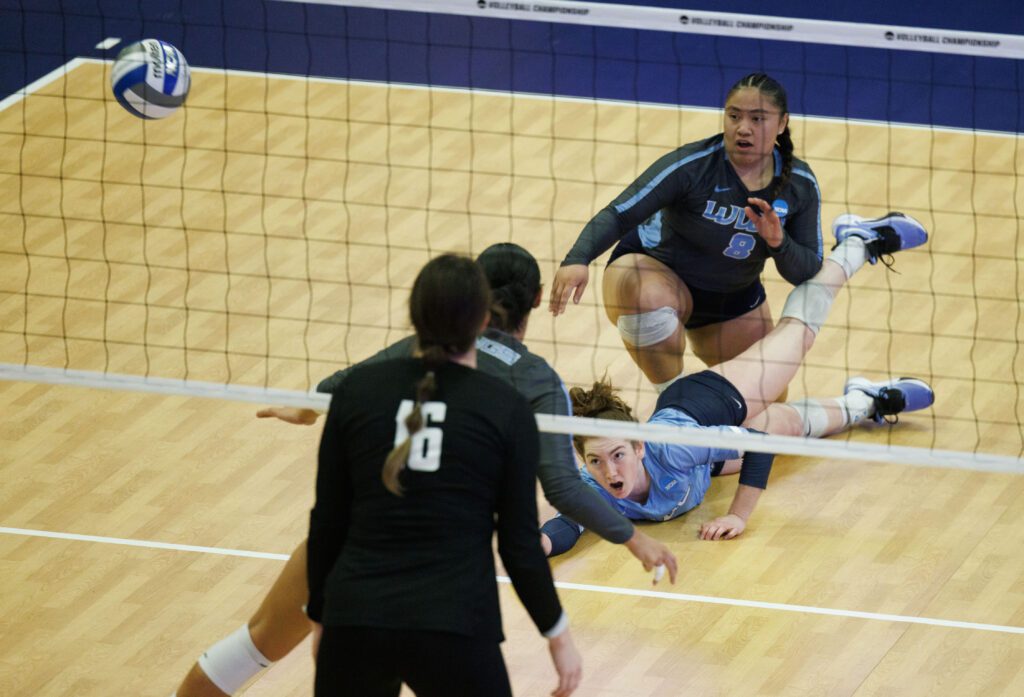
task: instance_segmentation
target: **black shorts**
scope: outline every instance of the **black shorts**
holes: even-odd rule
[[[504,661],[497,642],[447,632],[325,626],[318,652],[314,692],[315,697],[398,697],[403,683],[407,684],[418,697],[477,697],[481,695],[511,697],[512,693]]]
[[[659,395],[655,409],[674,408],[687,414],[703,426],[740,426],[747,418],[747,407],[744,397],[731,382],[717,373],[707,370],[679,378]]]
[[[743,315],[757,308],[766,301],[765,289],[759,279],[743,289],[735,291],[723,292],[700,289],[686,282],[680,274],[678,269],[673,269],[690,291],[693,302],[691,313],[684,325],[686,329],[693,329],[730,320]],[[638,231],[634,229],[625,235],[612,251],[608,264],[626,254],[637,253],[653,257],[641,242]]]

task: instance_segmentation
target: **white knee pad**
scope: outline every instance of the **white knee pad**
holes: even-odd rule
[[[247,681],[272,663],[254,645],[247,625],[244,625],[230,635],[210,647],[199,659],[198,663],[211,682],[228,695],[232,695],[244,685]]]
[[[833,295],[826,286],[812,281],[807,281],[795,288],[788,296],[781,314],[783,318],[787,317],[797,319],[806,325],[816,335],[826,320],[833,302]]]
[[[621,315],[617,321],[617,327],[622,338],[630,345],[641,348],[657,344],[672,336],[679,326],[678,312],[673,308],[666,306],[653,311],[628,315]]]

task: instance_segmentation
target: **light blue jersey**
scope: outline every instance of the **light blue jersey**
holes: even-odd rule
[[[740,451],[736,450],[651,442],[646,442],[642,464],[650,476],[651,482],[648,499],[643,503],[613,497],[585,470],[581,473],[585,481],[600,492],[614,508],[630,519],[639,520],[666,521],[679,516],[700,504],[709,488],[712,465],[716,462],[740,458]],[[730,426],[704,427],[686,413],[674,408],[659,409],[647,423],[669,425],[737,433],[744,432],[742,428]]]

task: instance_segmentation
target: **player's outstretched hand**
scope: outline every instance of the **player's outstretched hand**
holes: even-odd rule
[[[559,684],[552,692],[553,697],[567,697],[573,693],[578,686],[582,677],[582,659],[574,644],[570,631],[567,629],[556,637],[549,639],[549,650],[557,673],[559,677]]]
[[[316,410],[288,407],[269,407],[260,410],[256,413],[258,418],[276,418],[285,422],[300,425],[312,425],[317,421],[319,414]]]
[[[574,304],[578,304],[588,283],[589,277],[588,266],[583,264],[571,264],[559,268],[553,279],[549,307],[552,314],[556,316],[563,313],[571,295]]]
[[[762,199],[751,196],[748,200],[748,205],[744,210],[748,219],[756,226],[758,233],[770,247],[776,248],[783,244],[784,238],[780,219],[770,204]]]
[[[643,564],[645,571],[650,571],[660,566],[669,573],[670,583],[675,584],[678,565],[677,560],[668,547],[635,528],[633,537],[624,544],[636,558]],[[660,579],[657,575],[654,581],[655,586]]]
[[[740,535],[745,529],[745,520],[734,514],[729,514],[705,523],[701,526],[699,534],[700,539],[707,540],[721,540],[732,539]]]

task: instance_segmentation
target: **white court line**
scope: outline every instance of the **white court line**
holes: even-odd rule
[[[289,555],[242,550],[179,544],[99,536],[6,527],[0,527],[0,534],[5,534],[99,543],[170,550],[253,558],[280,560],[287,560]]]
[[[35,92],[60,78],[86,62],[86,59],[77,57],[50,72],[9,96],[0,101],[0,112],[11,106],[19,102],[26,96]]]
[[[866,612],[798,605],[645,590],[556,581],[555,586],[559,589],[666,600],[730,606],[881,621],[1024,635],[1024,627],[1020,627],[880,613]],[[6,527],[0,527],[0,534],[5,534],[113,544],[138,547],[287,561],[290,555],[127,539]],[[495,579],[500,583],[511,584],[509,577],[499,576]]]

